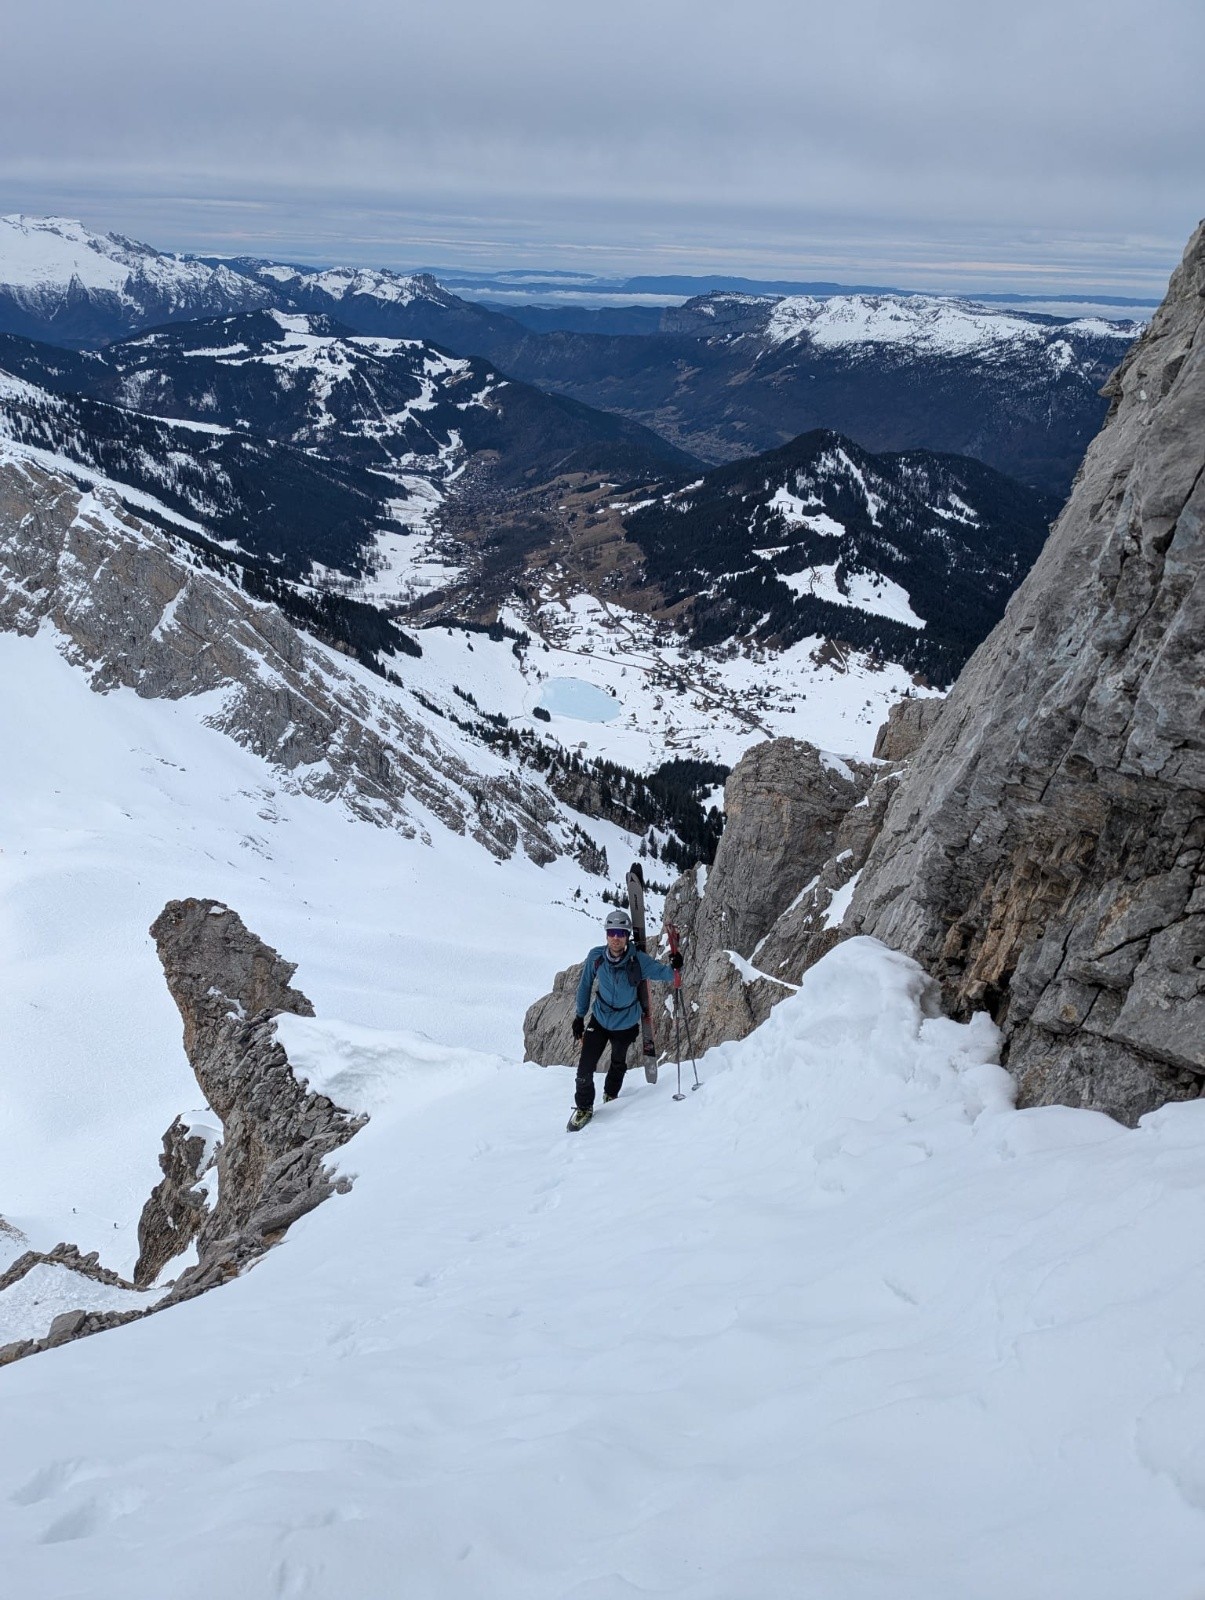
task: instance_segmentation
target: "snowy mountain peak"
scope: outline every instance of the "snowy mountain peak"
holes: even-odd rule
[[[158,252],[117,235],[94,233],[76,219],[11,214],[0,217],[0,282],[10,287],[31,288],[65,285],[75,279],[88,288],[121,290],[132,273]]]
[[[361,297],[400,307],[407,306],[417,300],[429,300],[439,304],[451,304],[455,299],[428,274],[400,274],[384,269],[341,267],[326,269],[308,269],[266,264],[256,268],[256,275],[276,285],[288,294],[304,296],[319,293],[339,302]]]
[[[95,343],[156,323],[207,316],[269,304],[274,297],[266,287],[224,265],[213,265],[164,253],[120,235],[94,233],[76,219],[12,214],[0,218],[0,330],[41,338],[67,345]]]
[[[809,296],[789,296],[775,303],[766,328],[766,338],[774,346],[807,339],[817,346],[833,348],[873,345],[904,345],[928,354],[962,354],[1017,342],[1043,343],[1049,339],[1053,330],[1047,319],[999,310],[969,301],[934,297],[857,294],[820,299]],[[1114,324],[1096,320],[1090,325],[1093,336],[1116,338],[1121,346],[1133,340],[1134,324]],[[1056,324],[1058,331],[1080,332],[1079,323]]]

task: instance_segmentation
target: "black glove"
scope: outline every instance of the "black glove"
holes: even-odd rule
[[[581,1040],[584,1032],[584,1019],[580,1016],[575,1016],[572,1023],[572,1033],[575,1040]]]
[[[669,963],[670,967],[676,971],[680,970],[683,965],[683,957],[680,951],[675,951],[670,954]]]

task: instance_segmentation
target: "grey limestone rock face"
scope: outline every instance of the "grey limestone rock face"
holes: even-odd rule
[[[170,901],[151,928],[169,988],[183,1019],[185,1050],[206,1100],[222,1121],[222,1137],[216,1155],[219,1197],[194,1228],[199,1262],[178,1279],[166,1303],[187,1298],[235,1274],[244,1263],[274,1242],[292,1222],[335,1192],[336,1184],[324,1165],[325,1158],[354,1135],[365,1121],[297,1082],[276,1034],[274,1018],[283,1013],[313,1016],[311,1003],[290,981],[296,968],[247,929],[235,912],[212,900]],[[157,1190],[145,1213],[139,1238],[157,1239],[155,1215],[172,1207]],[[185,1186],[196,1180],[185,1159],[182,1175]],[[145,1274],[153,1278],[154,1255],[146,1254]]]
[[[916,957],[942,980],[946,1002],[958,1015],[986,1006],[1000,1023],[1022,1104],[1066,1103],[1099,1108],[1127,1122],[1169,1099],[1195,1097],[1205,1084],[1205,658],[1205,230],[1193,235],[1163,305],[1110,382],[1112,406],[1040,559],[1011,601],[1003,620],[967,664],[925,746],[924,760],[903,780],[856,890],[844,931],[869,933]]]
[[[703,969],[684,986],[684,998],[688,1008],[689,1032],[683,1031],[679,1042],[684,1058],[689,1044],[699,1057],[716,1044],[744,1038],[768,1017],[773,1006],[794,991],[794,987],[761,972],[754,972],[725,949],[713,952]],[[665,1027],[668,1035],[672,1024],[667,1020]]]
[[[752,963],[768,975],[797,986],[806,970],[844,938],[841,926],[845,903],[878,835],[900,776],[900,766],[886,767],[875,776],[866,794],[845,814],[838,829],[831,854],[806,889],[778,919],[752,952]]]
[[[907,760],[918,750],[935,726],[944,705],[944,698],[932,697],[903,698],[890,708],[887,721],[880,727],[873,750],[874,758],[894,762]]]
[[[584,963],[578,962],[556,974],[552,991],[535,1002],[527,1010],[524,1021],[524,1059],[547,1066],[572,1064],[576,1062],[578,1046],[571,1033],[571,1025],[575,1012],[575,996]]]
[[[540,865],[569,852],[590,859],[581,839],[542,786],[525,780],[483,751],[484,773],[473,770],[381,685],[365,682],[365,672],[299,632],[274,607],[254,600],[201,563],[192,548],[135,517],[106,491],[84,492],[68,479],[21,460],[0,460],[0,630],[30,634],[49,621],[60,637],[63,652],[102,693],[121,684],[146,698],[179,699],[218,691],[221,700],[205,721],[271,763],[284,787],[346,805],[355,815],[413,838],[429,812],[455,832],[470,835],[501,860],[521,848]]]
[[[863,764],[839,762],[802,741],[785,738],[764,742],[747,751],[731,772],[725,787],[725,827],[693,924],[689,955],[693,970],[702,971],[717,950],[733,950],[746,959],[831,857],[842,820],[868,790],[873,770]]]

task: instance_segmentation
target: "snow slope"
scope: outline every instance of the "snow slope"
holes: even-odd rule
[[[21,691],[0,697],[0,744],[6,757],[0,796],[0,1058],[4,1064],[0,1151],[0,1213],[41,1249],[67,1238],[124,1272],[138,1254],[133,1226],[158,1172],[160,1137],[177,1113],[197,1106],[199,1090],[183,1056],[180,1025],[146,929],[170,897],[211,896],[233,905],[252,929],[300,964],[296,980],[322,1013],[377,1027],[401,1026],[479,1049],[520,1050],[522,1016],[512,1002],[516,991],[534,996],[593,938],[595,898],[605,885],[565,859],[544,868],[512,862],[503,874],[484,849],[449,832],[411,796],[407,802],[432,846],[353,818],[343,807],[291,792],[262,760],[204,724],[213,696],[153,701],[123,689],[96,695],[45,630],[33,639],[0,633],[0,676]],[[622,863],[632,845],[609,824],[591,821],[592,834]],[[466,965],[477,974],[469,988],[458,980]]]
[[[0,1522],[6,1594],[40,1600],[296,1600],[410,1595],[448,1600],[800,1600],[1070,1600],[1200,1600],[1205,1591],[1205,1188],[1205,1106],[1173,1105],[1130,1132],[1091,1112],[1012,1110],[991,1024],[946,1021],[914,964],[865,939],[837,948],[757,1033],[702,1060],[702,1089],[674,1102],[672,1066],[651,1089],[638,1075],[581,1136],[565,1134],[572,1075],[519,1063],[522,1011],[594,938],[603,907],[573,863],[498,862],[430,819],[428,846],[281,789],[259,760],[201,724],[205,704],[92,693],[48,633],[0,636],[0,737],[7,757],[0,785],[0,1212],[38,1247],[67,1237],[127,1270],[164,1128],[198,1099],[146,926],[171,895],[215,895],[290,958],[319,1015],[282,1024],[300,1075],[373,1120],[336,1158],[355,1185],[301,1221],[245,1278],[167,1313],[18,1363],[0,1372]],[[8,1335],[43,1330],[72,1286],[44,1273],[2,1305]],[[596,823],[617,867],[632,842]]]
[[[918,968],[867,940],[835,950],[757,1034],[704,1060],[702,1090],[674,1103],[671,1083],[633,1085],[579,1137],[564,1134],[569,1075],[392,1034],[289,1020],[289,1043],[307,1070],[375,1113],[341,1158],[355,1188],[308,1217],[247,1277],[163,1316],[23,1362],[3,1373],[0,1515],[11,1592],[64,1600],[131,1600],[412,1595],[450,1600],[754,1600],[935,1600],[1193,1599],[1205,1584],[1205,1459],[1201,1455],[1204,1198],[1199,1180],[1205,1106],[1170,1106],[1130,1132],[1090,1112],[1011,1110],[989,1023],[961,1026],[934,1015]]]

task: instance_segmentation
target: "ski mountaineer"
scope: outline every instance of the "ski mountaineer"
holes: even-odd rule
[[[576,1013],[572,1025],[573,1037],[582,1042],[575,1087],[575,1109],[568,1126],[570,1132],[583,1128],[592,1116],[595,1097],[594,1075],[604,1050],[610,1044],[610,1061],[604,1083],[604,1103],[617,1098],[625,1075],[627,1051],[640,1033],[640,1005],[636,987],[643,978],[669,983],[682,965],[682,954],[674,952],[668,966],[654,960],[643,951],[632,948],[633,923],[627,912],[620,910],[610,912],[605,921],[606,945],[593,948],[586,957],[576,996]]]

